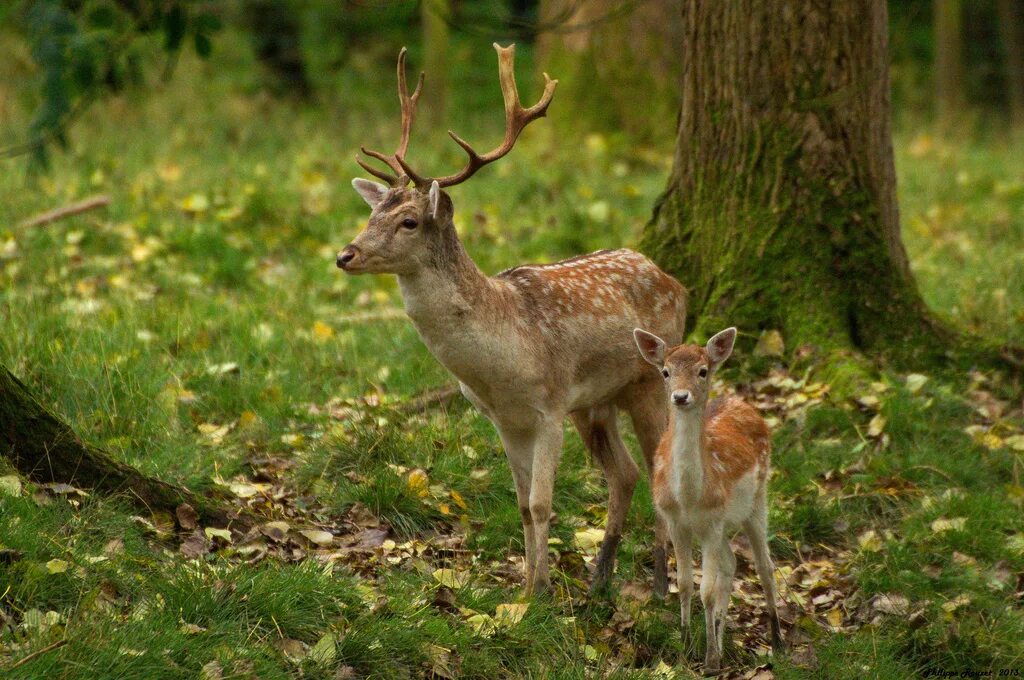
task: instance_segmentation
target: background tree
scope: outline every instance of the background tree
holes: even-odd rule
[[[1017,127],[1024,125],[1024,11],[1019,0],[998,0],[997,5],[999,27],[1004,56],[1006,87],[1011,123]]]
[[[926,311],[914,283],[900,236],[891,135],[886,2],[882,0],[852,0],[824,4],[803,0],[780,12],[775,5],[750,0],[724,3],[686,3],[683,9],[683,90],[673,171],[644,236],[643,248],[692,288],[690,313],[699,333],[734,324],[746,329],[779,328],[791,346],[807,345],[828,351],[846,349],[906,357],[934,350],[942,335]]]
[[[960,0],[934,0],[934,27],[936,115],[941,127],[949,129],[962,112],[964,104],[964,68],[963,13]]]

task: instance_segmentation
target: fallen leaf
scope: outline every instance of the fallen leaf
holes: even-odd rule
[[[290,525],[282,521],[274,521],[265,523],[260,526],[260,532],[277,542],[281,542],[285,540],[286,536],[290,529]]]
[[[232,536],[230,530],[210,527],[205,527],[204,532],[205,536],[211,540],[214,538],[219,538],[229,543],[232,542]]]
[[[511,628],[518,624],[524,617],[528,609],[529,603],[510,603],[497,605],[494,619],[498,627],[505,629]]]
[[[958,517],[950,519],[944,518],[939,518],[933,521],[930,526],[932,531],[938,533],[954,530],[964,530],[967,519],[966,517]]]
[[[200,676],[201,680],[222,680],[223,676],[223,670],[220,664],[217,660],[211,660],[202,667]]]
[[[311,542],[321,547],[330,546],[334,540],[334,536],[329,532],[321,530],[302,530],[299,532]]]
[[[905,381],[906,386],[909,392],[916,394],[920,391],[928,380],[928,376],[916,373],[911,373],[906,376]]]
[[[598,528],[588,528],[576,531],[574,536],[577,547],[586,554],[596,554],[605,535],[605,530]]]
[[[875,415],[869,423],[867,433],[869,437],[880,437],[884,431],[887,420],[881,413]]]
[[[15,475],[8,475],[6,476],[0,477],[0,494],[11,496],[19,496],[22,491],[22,484],[20,478]]]
[[[337,657],[337,644],[336,637],[333,633],[329,632],[320,638],[320,639],[309,652],[308,658],[323,666],[327,666],[333,663]]]
[[[46,564],[47,571],[51,574],[58,574],[66,572],[70,568],[70,564],[66,561],[61,559],[51,559]]]
[[[208,553],[210,549],[210,544],[203,532],[196,530],[183,541],[179,548],[179,552],[185,557],[189,559],[194,559],[199,557]]]
[[[861,549],[866,552],[876,552],[882,549],[882,541],[876,531],[872,529],[864,532],[858,536],[858,544]]]
[[[316,341],[320,342],[324,342],[329,339],[334,335],[334,329],[325,323],[317,319],[313,325],[311,333]]]
[[[900,594],[890,593],[878,595],[874,600],[872,604],[873,608],[884,614],[901,616],[906,614],[909,610],[910,602],[906,596]]]
[[[776,357],[784,355],[784,342],[781,333],[777,330],[765,330],[761,334],[753,351],[754,356]]]
[[[198,514],[192,506],[186,503],[183,503],[176,508],[175,512],[180,528],[186,531],[191,531],[197,528],[199,519]]]
[[[968,604],[972,601],[970,596],[966,594],[961,594],[955,598],[944,603],[941,606],[944,611],[948,613],[952,613],[959,608]]]
[[[469,573],[448,568],[438,568],[433,573],[433,577],[443,586],[456,590],[465,586],[469,579]]]

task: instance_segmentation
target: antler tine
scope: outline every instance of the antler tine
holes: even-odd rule
[[[494,42],[499,60],[499,78],[504,102],[506,125],[505,137],[500,146],[484,154],[477,153],[468,142],[449,129],[449,134],[466,152],[469,158],[466,166],[460,171],[454,174],[436,179],[441,187],[449,187],[463,182],[484,166],[508,154],[513,147],[523,129],[532,121],[546,115],[546,111],[552,100],[558,81],[552,79],[545,73],[545,84],[544,91],[539,101],[529,108],[523,108],[519,96],[515,79],[514,66],[515,45],[504,48]],[[418,186],[422,186],[409,171],[408,167],[402,161],[402,166]]]
[[[407,150],[417,105],[426,75],[421,71],[417,85],[411,96],[408,92],[405,63],[407,50],[404,46],[399,53],[397,69],[398,88],[401,112],[401,137],[395,152],[389,155],[360,146],[362,153],[387,165],[395,173],[392,175],[374,168],[357,156],[356,161],[366,171],[394,186],[399,186],[408,182],[410,177],[415,181],[420,176],[407,172],[402,161]]]

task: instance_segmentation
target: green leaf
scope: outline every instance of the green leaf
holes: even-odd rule
[[[168,52],[172,52],[176,51],[180,48],[186,32],[187,20],[186,14],[182,5],[176,3],[164,17],[165,48]]]

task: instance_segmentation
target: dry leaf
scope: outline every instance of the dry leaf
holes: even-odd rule
[[[966,517],[958,517],[950,519],[944,518],[939,518],[933,521],[930,526],[932,531],[938,533],[953,530],[964,530],[967,519]]]

